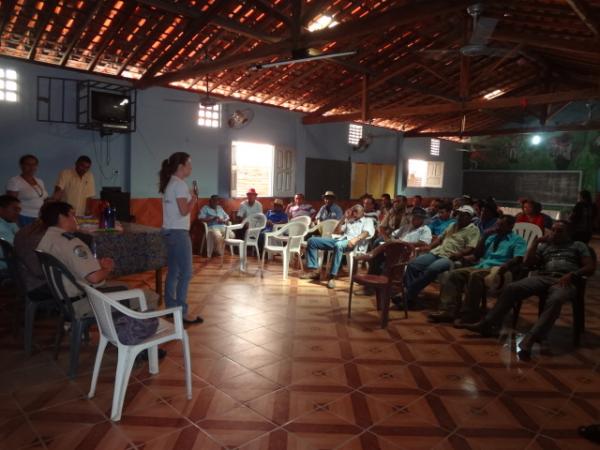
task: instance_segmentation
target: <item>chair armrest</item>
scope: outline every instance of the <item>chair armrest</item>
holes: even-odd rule
[[[226,227],[227,231],[234,230],[242,229],[244,227],[245,223],[243,221],[242,223],[231,225],[227,225]]]
[[[122,301],[138,297],[141,311],[146,311],[148,308],[146,300],[144,291],[141,289],[131,289],[129,290],[119,291],[107,293],[103,293],[105,295],[113,300],[118,301]]]

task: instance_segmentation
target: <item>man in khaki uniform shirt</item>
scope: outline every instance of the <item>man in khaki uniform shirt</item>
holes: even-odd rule
[[[37,249],[54,256],[61,261],[76,279],[96,287],[103,284],[114,268],[114,261],[110,258],[96,259],[87,245],[73,234],[77,230],[78,226],[74,210],[69,204],[62,202],[54,202],[44,206],[41,213],[41,219],[48,228],[39,244]],[[86,297],[72,303],[77,317],[93,317],[91,306]],[[144,290],[149,309],[154,309],[157,303],[158,295],[152,291]],[[82,294],[70,281],[64,279],[65,288],[69,296],[75,297]],[[119,282],[119,290],[115,283],[109,285],[103,286],[112,291],[129,289]]]
[[[450,269],[453,265],[452,261],[459,260],[463,257],[473,252],[478,243],[480,236],[479,228],[470,222],[475,212],[471,206],[465,205],[457,209],[458,216],[456,223],[449,227],[428,246],[430,251],[415,258],[407,265],[404,277],[404,285],[406,289],[406,300],[409,304],[415,301],[419,293],[440,274]],[[398,304],[398,299],[393,301]]]
[[[67,169],[62,170],[55,185],[55,191],[52,197],[58,201],[63,201],[73,206],[77,216],[82,216],[86,214],[86,209],[87,199],[95,196],[95,182],[93,174],[89,171],[91,167],[91,159],[84,155],[78,158],[75,164],[75,168]]]

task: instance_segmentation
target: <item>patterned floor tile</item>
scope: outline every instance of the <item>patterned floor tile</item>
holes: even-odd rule
[[[127,439],[125,435],[109,422],[103,422],[92,426],[79,429],[73,432],[64,433],[44,441],[44,443],[49,450],[58,450],[82,448],[89,449],[104,449],[125,450],[131,447],[133,443]]]
[[[272,392],[280,388],[280,385],[260,375],[252,372],[228,379],[222,383],[217,383],[218,388],[235,399],[241,402],[247,402]]]
[[[176,431],[142,443],[138,442],[139,448],[145,450],[179,450],[183,449],[190,450],[222,450],[223,446],[212,439],[198,427],[192,425]]]

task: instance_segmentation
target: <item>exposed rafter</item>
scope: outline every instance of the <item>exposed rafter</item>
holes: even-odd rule
[[[596,19],[592,17],[592,15],[587,5],[581,0],[565,0],[577,15],[587,27],[596,37],[600,36],[600,25]]]
[[[464,137],[481,136],[504,135],[547,132],[562,131],[579,131],[596,130],[600,129],[600,122],[595,122],[587,125],[575,124],[564,124],[552,126],[543,126],[516,128],[496,128],[478,129],[469,131],[453,130],[445,130],[425,132],[415,132],[409,131],[404,133],[404,137]]]
[[[86,17],[84,21],[80,22],[80,25],[74,27],[71,33],[72,34],[72,38],[63,53],[60,60],[59,65],[61,66],[65,66],[75,46],[81,37],[82,33],[87,29],[98,13],[100,9],[104,4],[106,0],[98,0],[93,8]]]

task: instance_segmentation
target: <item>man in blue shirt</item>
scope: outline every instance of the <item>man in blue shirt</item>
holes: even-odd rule
[[[428,225],[432,232],[433,236],[440,236],[448,227],[456,222],[456,219],[451,217],[452,209],[452,205],[449,203],[442,203],[438,208],[437,214],[433,217]]]
[[[0,237],[12,244],[14,240],[15,235],[19,229],[17,223],[20,211],[21,211],[20,202],[16,197],[9,195],[0,195]],[[0,260],[0,278],[5,278],[6,274],[7,266],[5,262]],[[4,256],[0,250],[0,258]]]
[[[334,191],[326,191],[323,197],[325,203],[319,210],[315,218],[317,222],[319,222],[332,219],[339,220],[344,216],[344,212],[339,205],[335,204],[336,197]]]
[[[466,263],[472,262],[480,256],[479,262],[475,265],[461,268],[451,271],[447,280],[441,287],[439,311],[429,314],[429,319],[434,322],[452,322],[461,317],[457,324],[478,322],[480,318],[480,304],[485,291],[485,277],[489,275],[492,267],[499,267],[498,275],[502,277],[508,270],[521,262],[527,250],[527,245],[523,238],[512,232],[515,221],[515,217],[507,215],[498,220],[498,230],[496,234],[481,239],[473,255],[464,258]],[[463,292],[466,294],[461,314],[461,303]]]

